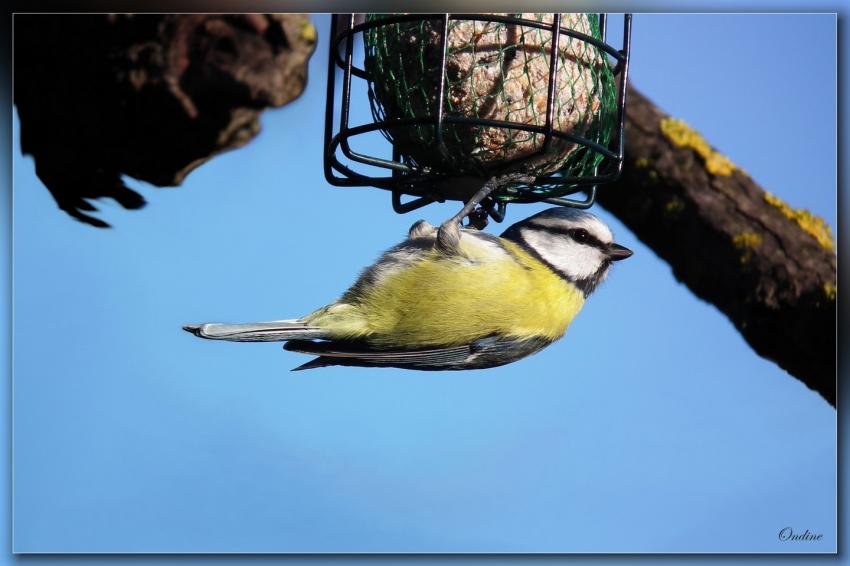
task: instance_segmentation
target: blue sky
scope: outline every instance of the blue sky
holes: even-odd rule
[[[145,211],[129,212],[108,201],[98,205],[114,228],[103,232],[66,218],[34,175],[32,161],[19,155],[17,120],[14,125],[14,544],[16,551],[202,551],[829,552],[835,548],[835,410],[773,364],[756,356],[725,318],[674,280],[669,268],[603,209],[594,208],[636,256],[616,266],[608,282],[593,296],[561,342],[522,362],[486,371],[436,374],[340,367],[290,374],[305,358],[274,345],[202,342],[180,331],[182,323],[295,317],[333,300],[381,250],[397,242],[418,217],[437,223],[454,212],[455,204],[434,206],[402,217],[392,213],[388,195],[376,189],[332,189],[322,176],[321,153],[326,54],[322,43],[311,63],[309,89],[296,103],[263,115],[263,132],[252,144],[202,165],[179,189],[157,189],[132,181],[150,202]],[[634,23],[632,77],[635,85],[671,115],[683,118],[765,187],[795,206],[809,208],[835,226],[835,20],[833,16],[637,15]],[[776,533],[785,526],[824,533],[820,543],[780,543]],[[542,209],[538,206],[512,206],[506,225]],[[327,18],[315,17],[321,35],[327,32]]]

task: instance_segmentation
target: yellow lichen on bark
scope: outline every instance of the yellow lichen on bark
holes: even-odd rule
[[[659,124],[663,134],[676,146],[692,149],[703,159],[707,171],[715,175],[728,176],[739,168],[727,157],[713,149],[700,135],[682,120],[669,117],[664,117]]]
[[[747,264],[752,259],[753,253],[753,249],[761,245],[763,241],[763,237],[761,235],[754,232],[743,232],[733,237],[733,243],[740,252],[740,258],[741,264]]]
[[[781,199],[765,191],[764,197],[765,201],[779,210],[783,215],[797,223],[801,229],[815,238],[822,247],[829,250],[834,250],[834,241],[831,232],[830,226],[826,223],[824,219],[804,209],[795,209],[791,207]]]
[[[317,38],[317,33],[316,29],[309,21],[305,21],[302,25],[300,31],[300,37],[304,42],[308,44],[312,44],[316,42]]]
[[[684,204],[680,198],[674,197],[665,203],[664,210],[666,215],[671,216],[677,216],[684,208]]]
[[[837,295],[837,291],[836,286],[830,283],[825,283],[823,287],[824,293],[827,298],[831,301],[835,300]]]

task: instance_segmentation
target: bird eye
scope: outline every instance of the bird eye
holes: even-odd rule
[[[570,231],[571,237],[576,241],[580,243],[586,242],[589,238],[589,233],[584,229],[574,229]]]

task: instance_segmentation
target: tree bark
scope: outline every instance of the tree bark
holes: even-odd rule
[[[632,87],[628,93],[625,167],[619,182],[600,188],[598,200],[672,267],[674,275],[698,297],[716,306],[728,317],[757,354],[774,362],[824,397],[833,407],[836,402],[836,257],[832,238],[826,222],[802,210],[795,210],[757,185],[747,174],[717,152],[684,123],[667,116]]]
[[[307,81],[307,63],[316,43],[316,31],[305,14],[81,15],[17,14],[14,19],[15,57],[15,102],[20,120],[22,152],[33,155],[37,175],[51,192],[60,208],[79,220],[102,228],[108,224],[86,213],[96,210],[88,199],[110,197],[131,210],[145,205],[143,197],[123,184],[122,174],[159,186],[178,186],[190,171],[221,152],[244,145],[260,131],[258,116],[268,106],[281,106],[300,95]]]

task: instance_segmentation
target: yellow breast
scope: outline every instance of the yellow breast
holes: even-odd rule
[[[329,306],[308,317],[308,322],[325,328],[337,338],[365,338],[377,345],[399,345],[418,346],[463,344],[485,336],[494,334],[517,338],[539,337],[554,340],[562,336],[584,302],[583,294],[574,286],[555,274],[547,267],[514,243],[502,239],[504,250],[492,244],[484,245],[475,238],[464,237],[461,242],[461,255],[446,255],[434,249],[424,252],[424,259],[364,287],[355,300]]]

